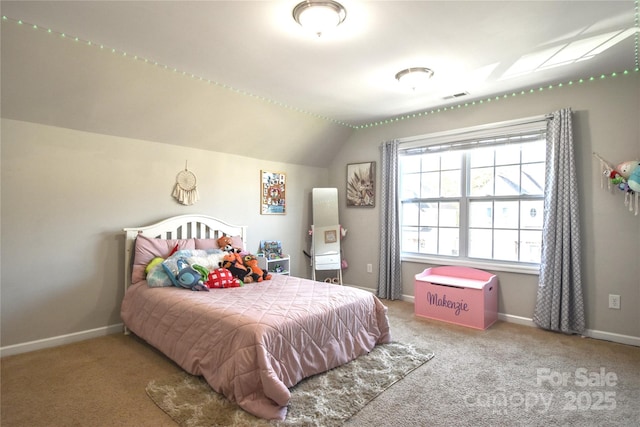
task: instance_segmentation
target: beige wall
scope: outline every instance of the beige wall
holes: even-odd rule
[[[379,146],[382,141],[471,126],[539,115],[570,106],[574,112],[574,131],[577,173],[580,183],[578,189],[582,219],[583,265],[583,281],[588,329],[640,338],[640,216],[635,216],[625,207],[623,192],[611,194],[600,188],[600,166],[591,153],[596,152],[613,163],[640,158],[640,74],[636,73],[572,85],[482,104],[394,122],[357,131],[334,159],[330,172],[330,184],[340,189],[340,219],[350,233],[342,244],[349,266],[344,275],[346,283],[357,284],[373,289],[377,287],[379,209],[346,208],[344,197],[346,163],[376,160],[378,167],[378,184],[380,160]],[[500,280],[499,309],[501,313],[531,319],[535,303],[538,276],[497,272]],[[403,287],[405,296],[413,296],[413,276],[429,265],[415,263],[403,263]],[[608,294],[620,294],[622,303],[621,310],[608,309]],[[373,274],[366,273],[366,263],[374,264]]]
[[[195,212],[214,215],[230,222],[249,225],[249,249],[256,248],[260,239],[280,239],[292,257],[293,274],[309,277],[309,265],[301,251],[309,246],[310,194],[312,187],[336,186],[339,190],[341,223],[350,231],[343,246],[349,264],[344,282],[374,290],[377,286],[379,203],[375,209],[346,208],[344,197],[346,163],[376,160],[380,167],[378,147],[381,141],[546,113],[564,107],[574,108],[579,194],[583,217],[583,274],[589,329],[640,338],[640,246],[640,219],[626,211],[621,196],[601,190],[598,164],[592,157],[593,150],[614,162],[640,157],[640,86],[638,73],[528,95],[355,131],[323,119],[172,73],[129,58],[123,58],[20,26],[2,25],[1,233],[1,347],[119,324],[123,268],[123,227],[144,225],[172,215]],[[499,302],[502,314],[530,318],[534,307],[537,276],[498,272],[501,283]],[[289,210],[286,216],[259,215],[258,185],[261,168],[287,173]],[[176,174],[186,163],[198,176],[201,201],[192,207],[179,206],[170,196]],[[413,276],[427,265],[404,263],[404,295],[413,296]],[[607,309],[608,293],[621,294],[622,310]],[[373,264],[373,274],[365,273],[367,263]]]
[[[106,135],[126,137],[280,162],[326,168],[339,147],[352,132],[350,128],[262,97],[206,81],[137,59],[132,55],[123,56],[105,49],[47,33],[44,29],[34,30],[31,26],[3,22],[2,30],[2,117]]]
[[[310,195],[312,187],[327,186],[327,169],[287,164],[158,143],[96,134],[18,121],[2,119],[2,156],[1,323],[2,346],[59,336],[120,323],[119,308],[123,293],[123,228],[148,224],[173,215],[189,213],[208,214],[236,224],[248,224],[248,249],[256,253],[261,239],[281,240],[285,249],[292,254],[292,272],[297,275],[309,276],[308,263],[301,251],[307,247],[306,231],[310,223]],[[286,215],[259,215],[259,185],[261,169],[285,172],[287,176],[287,195],[288,211]],[[184,166],[185,160],[198,177],[199,202],[192,206],[180,206],[171,196],[176,175]]]
[[[292,273],[307,277],[311,272],[302,251],[308,247],[311,189],[328,185],[327,166],[338,146],[354,131],[349,127],[254,96],[174,72],[128,56],[123,56],[26,26],[2,24],[2,68],[1,291],[1,347],[104,328],[120,323],[119,308],[123,290],[123,227],[145,225],[178,213],[203,213],[249,227],[248,249],[256,252],[261,239],[281,240],[292,257]],[[287,215],[259,215],[259,174],[261,169],[287,173]],[[176,175],[186,164],[198,176],[201,201],[190,207],[180,206],[170,197]]]

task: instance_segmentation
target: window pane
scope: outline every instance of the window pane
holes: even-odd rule
[[[520,261],[525,262],[540,263],[541,259],[542,231],[521,231],[520,251],[521,251]]]
[[[459,229],[455,228],[440,228],[439,245],[439,254],[449,256],[459,256]]]
[[[439,172],[422,173],[422,181],[420,197],[425,198],[431,198],[439,196],[440,176]]]
[[[429,254],[437,254],[438,234],[438,228],[422,227],[420,230],[420,248],[419,252]]]
[[[420,203],[420,225],[424,226],[437,227],[438,225],[438,203]]]
[[[494,230],[494,259],[512,261],[518,261],[518,230]]]
[[[535,163],[531,164],[522,165],[522,194],[535,195],[541,195],[544,193],[545,177],[545,167],[544,163]]]
[[[420,217],[419,214],[419,204],[415,203],[402,203],[402,224],[409,226],[418,226]]]
[[[402,227],[402,247],[403,251],[410,252],[419,252],[419,235],[417,227]]]
[[[492,230],[473,229],[469,229],[468,257],[492,259]]]
[[[460,184],[461,174],[459,168],[458,170],[448,171],[442,173],[442,184],[440,194],[441,197],[458,197],[460,194]]]
[[[439,223],[441,227],[459,227],[459,202],[450,202],[448,203],[440,203],[440,223]]]
[[[546,154],[546,143],[544,139],[531,143],[523,144],[522,149],[522,156],[523,162],[544,162]]]
[[[420,188],[420,174],[413,173],[411,174],[403,175],[401,179],[401,183],[402,187],[401,192],[401,198],[402,200],[418,198],[420,196],[419,192]]]
[[[493,195],[493,176],[494,170],[493,166],[488,168],[476,168],[470,170],[470,183],[469,196],[488,196]]]
[[[484,202],[472,201],[469,205],[469,226],[475,228],[491,228],[493,223],[493,202]]]
[[[402,174],[412,173],[416,172],[420,172],[421,157],[416,155],[412,155],[408,156],[402,156],[400,159],[400,170]]]
[[[520,227],[523,229],[542,229],[543,223],[543,200],[537,200],[533,201],[521,201],[521,214]]]
[[[496,165],[519,164],[520,162],[520,144],[514,144],[512,145],[507,145],[496,147],[495,151],[496,157]]]
[[[516,166],[508,166],[496,167],[496,176],[495,195],[520,195],[520,165]]]
[[[454,169],[459,170],[461,166],[461,157],[464,153],[461,151],[454,151],[441,154],[441,170],[450,170]]]
[[[519,201],[495,201],[494,222],[494,228],[504,228],[517,229],[519,221]]]
[[[433,154],[425,154],[420,157],[422,161],[422,171],[436,171],[440,170],[440,156]]]
[[[479,149],[474,149],[469,151],[469,160],[471,168],[475,168],[485,166],[494,166],[494,148],[481,148]]]

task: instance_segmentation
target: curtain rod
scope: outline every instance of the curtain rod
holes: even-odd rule
[[[438,132],[416,136],[402,138],[398,138],[397,141],[399,145],[427,139],[462,135],[489,129],[496,129],[512,127],[534,123],[552,119],[554,117],[553,113],[543,115],[533,116],[525,118],[511,120],[475,126],[453,130]]]

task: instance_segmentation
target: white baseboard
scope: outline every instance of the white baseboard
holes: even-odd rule
[[[595,339],[603,340],[640,347],[640,337],[631,336],[608,332],[588,329],[584,332],[583,336]],[[531,318],[528,318],[500,313],[498,315],[499,320],[501,320],[526,326],[537,327]]]
[[[123,324],[116,324],[108,326],[50,338],[2,347],[0,347],[0,357],[4,357],[57,346],[116,333],[123,332],[124,328]],[[586,330],[584,336],[592,338],[640,347],[640,337],[631,336],[596,330]],[[532,319],[503,313],[499,313],[498,318],[503,321],[532,327],[536,327]],[[414,303],[414,297],[409,295],[403,295],[401,300]],[[371,289],[365,288],[360,289],[371,291]]]
[[[587,329],[584,334],[585,337],[613,342],[640,347],[640,337],[631,336],[608,332],[595,330]],[[506,322],[518,324],[531,327],[537,327],[531,318],[522,317],[503,313],[498,313],[498,319]],[[409,302],[414,303],[414,297],[409,295],[403,295],[402,300]]]
[[[631,336],[602,331],[587,329],[584,335],[591,338],[610,341],[618,343],[636,346],[640,347],[640,337]]]
[[[0,357],[4,357],[33,351],[62,345],[99,337],[123,331],[123,324],[117,324],[108,326],[54,337],[18,344],[2,347],[0,347]]]
[[[536,327],[536,326],[532,319],[524,317],[518,316],[502,313],[498,313],[498,319],[506,322],[518,324],[531,327]]]

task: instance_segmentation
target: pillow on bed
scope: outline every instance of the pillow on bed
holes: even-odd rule
[[[164,258],[168,257],[177,244],[179,249],[195,249],[195,244],[194,239],[164,239],[150,238],[141,234],[136,237],[134,257],[132,272],[132,284],[139,282],[145,278],[145,269],[148,264],[153,258],[158,257]]]
[[[234,248],[239,248],[244,250],[245,247],[242,239],[241,236],[231,236],[232,240],[232,244]]]
[[[162,266],[162,263],[159,263],[151,268],[146,278],[149,287],[170,287],[174,286],[174,285],[171,279],[167,274]]]
[[[209,250],[214,249],[221,249],[217,242],[217,239],[195,239],[195,249]],[[239,248],[244,248],[244,244],[241,236],[231,236],[233,246]]]
[[[193,254],[187,257],[187,260],[190,265],[196,264],[201,266],[205,268],[210,271],[216,270],[220,267],[219,263],[221,262],[223,258],[226,253],[219,249],[209,249],[203,254]],[[194,252],[198,252],[197,248]]]
[[[195,241],[195,249],[202,250],[208,250],[219,249],[219,245],[217,243],[217,239],[194,239]]]

